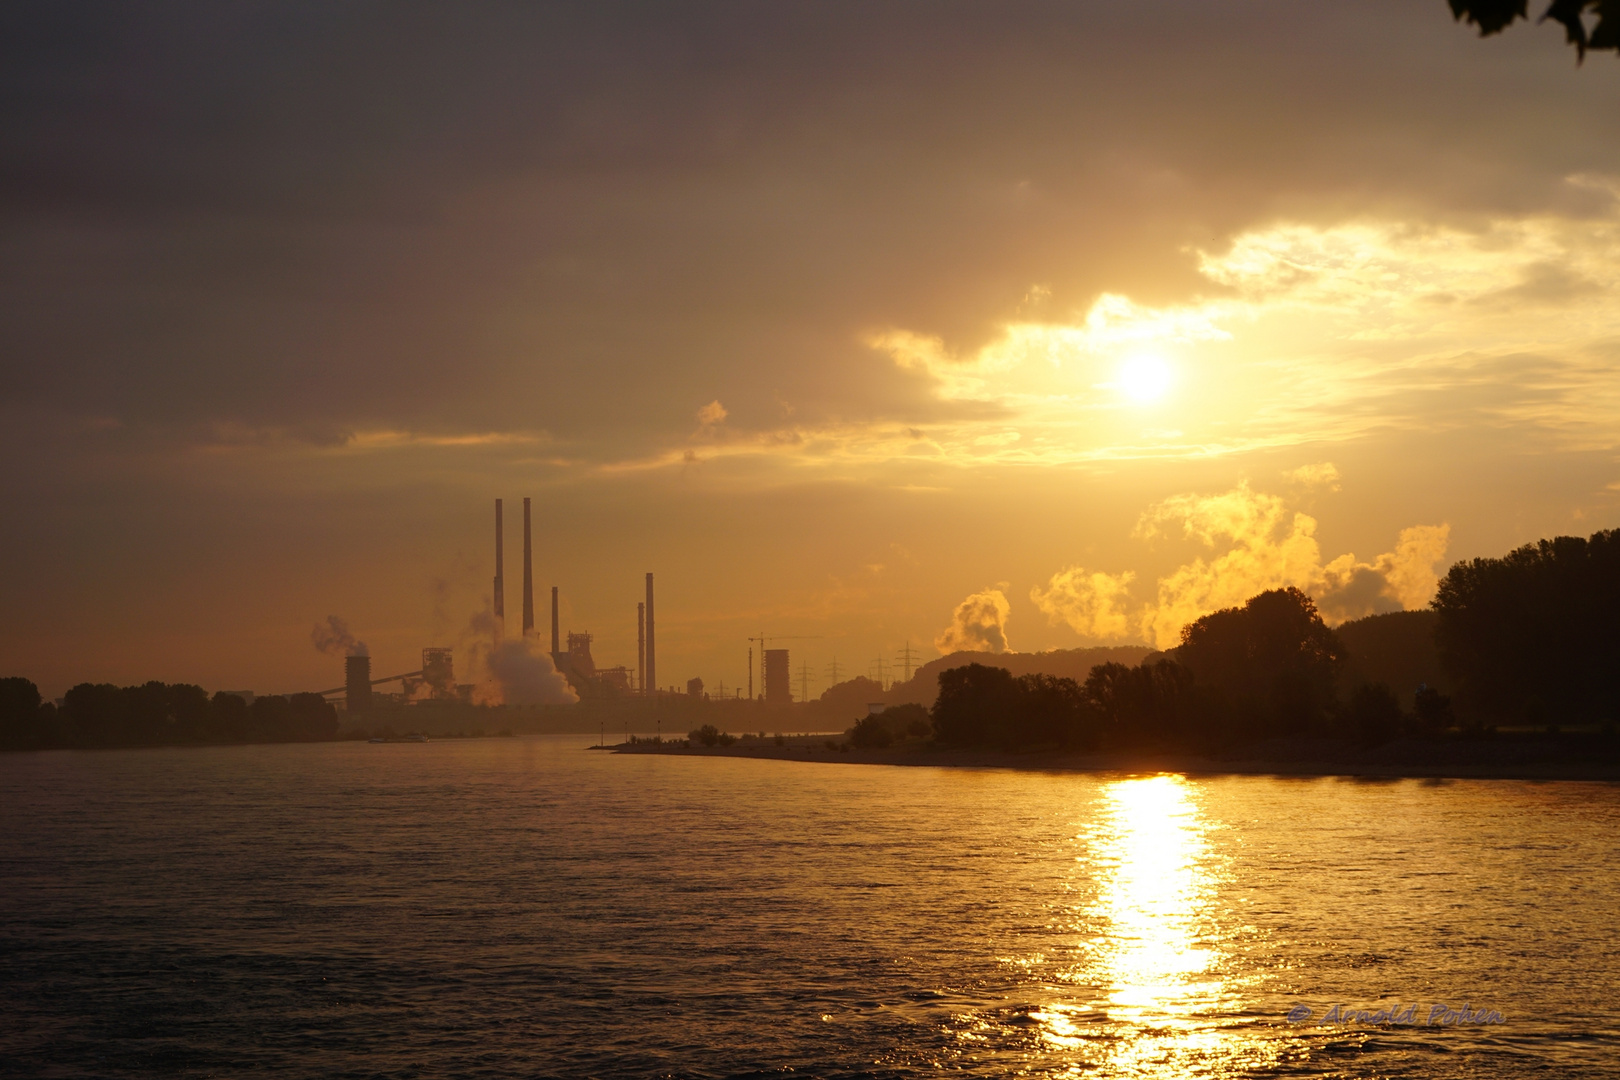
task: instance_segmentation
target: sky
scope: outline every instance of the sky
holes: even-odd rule
[[[56,696],[77,682],[181,681],[268,693],[338,686],[342,661],[312,645],[312,628],[335,615],[368,644],[378,671],[415,670],[423,646],[454,646],[463,679],[490,600],[494,498],[507,504],[507,610],[517,611],[520,499],[534,499],[537,603],[560,587],[563,629],[593,632],[598,664],[632,664],[643,573],[657,574],[659,683],[744,684],[750,635],[779,636],[816,691],[900,653],[1174,643],[1184,622],[1282,584],[1309,590],[1330,621],[1425,605],[1448,565],[1544,537],[1620,526],[1620,63],[1601,53],[1578,65],[1557,28],[1523,25],[1482,41],[1438,0],[1072,3],[273,4],[7,5],[0,15],[0,529],[0,667]]]

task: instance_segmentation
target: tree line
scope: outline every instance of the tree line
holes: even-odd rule
[[[0,678],[0,749],[100,748],[200,744],[318,741],[335,739],[340,725],[335,708],[318,694],[303,693],[286,696],[256,696],[250,705],[242,696],[220,692],[210,697],[200,686],[155,682],[125,687],[108,684],[79,684],[68,691],[60,706],[43,701],[35,684],[24,678]]]
[[[1361,740],[1378,741],[1416,724],[1388,688],[1361,687],[1342,704],[1336,696],[1336,678],[1347,654],[1340,640],[1324,623],[1312,599],[1294,587],[1259,593],[1241,606],[1214,612],[1184,627],[1180,646],[1137,667],[1112,662],[1094,667],[1084,681],[1034,674],[1014,677],[1001,668],[976,663],[940,674],[940,692],[931,713],[934,740],[950,746],[1013,749],[1041,747],[1082,751],[1180,750],[1206,752],[1260,739],[1298,733],[1350,733]]]
[[[929,721],[933,740],[948,746],[1011,749],[1215,751],[1272,737],[1311,735],[1378,744],[1398,736],[1431,736],[1455,727],[1476,732],[1502,725],[1604,725],[1609,732],[1620,716],[1620,530],[1583,538],[1561,537],[1522,547],[1501,558],[1456,563],[1441,582],[1432,605],[1439,662],[1455,688],[1455,701],[1430,686],[1394,688],[1363,682],[1341,695],[1338,678],[1349,654],[1336,633],[1325,625],[1311,597],[1292,587],[1262,592],[1238,607],[1213,612],[1184,627],[1179,646],[1134,668],[1113,662],[1095,667],[1084,681],[1040,675],[1013,676],[1003,669],[977,663],[943,672]],[[859,745],[886,745],[897,737],[875,717],[851,730]]]

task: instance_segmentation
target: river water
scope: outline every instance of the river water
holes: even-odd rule
[[[365,743],[0,755],[0,1076],[616,1077],[1077,1076],[1597,1077],[1620,1074],[1619,784],[1096,775],[614,755],[584,750],[581,736],[375,745]]]

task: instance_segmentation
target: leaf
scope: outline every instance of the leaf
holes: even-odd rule
[[[1527,18],[1527,0],[1448,0],[1455,19],[1478,26],[1482,37],[1499,33],[1518,19]]]
[[[1620,0],[1597,0],[1592,6],[1598,17],[1598,22],[1589,35],[1587,43],[1589,48],[1599,50],[1613,50],[1620,56]]]
[[[1588,45],[1587,31],[1582,17],[1585,9],[1592,0],[1553,0],[1539,21],[1544,22],[1550,19],[1563,25],[1566,31],[1566,41],[1576,46],[1579,59],[1583,59]]]

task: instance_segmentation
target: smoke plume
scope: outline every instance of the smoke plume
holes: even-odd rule
[[[955,609],[952,624],[936,637],[934,644],[943,655],[959,651],[980,651],[998,653],[1008,650],[1006,623],[1011,606],[1000,588],[983,590],[967,597]]]
[[[486,602],[485,608],[472,616],[462,637],[476,674],[475,702],[484,705],[525,705],[574,703],[579,698],[563,675],[557,671],[549,655],[541,649],[536,639],[502,638],[499,624]]]
[[[563,675],[557,671],[550,657],[531,640],[519,638],[508,638],[497,644],[488,645],[482,656],[483,665],[490,679],[478,694],[481,704],[527,705],[574,703],[579,698]]]
[[[360,641],[353,636],[345,620],[335,615],[329,615],[324,623],[316,623],[311,633],[311,640],[317,650],[325,654],[334,654],[341,651],[348,656],[369,656],[369,649],[365,642]]]
[[[1290,509],[1282,497],[1251,490],[1245,482],[1228,492],[1211,496],[1180,494],[1153,506],[1141,517],[1134,534],[1140,540],[1176,537],[1192,540],[1209,550],[1158,579],[1155,599],[1133,604],[1129,592],[1134,573],[1113,574],[1072,566],[1055,573],[1045,588],[1036,587],[1029,595],[1054,626],[1063,622],[1088,639],[1118,641],[1134,637],[1165,649],[1179,642],[1181,628],[1210,612],[1239,605],[1258,592],[1292,585],[1312,595],[1327,622],[1336,623],[1377,613],[1422,607],[1432,598],[1449,537],[1449,525],[1417,526],[1400,531],[1394,550],[1365,563],[1348,553],[1323,564],[1314,517]],[[1326,465],[1312,467],[1318,480],[1338,475]]]

